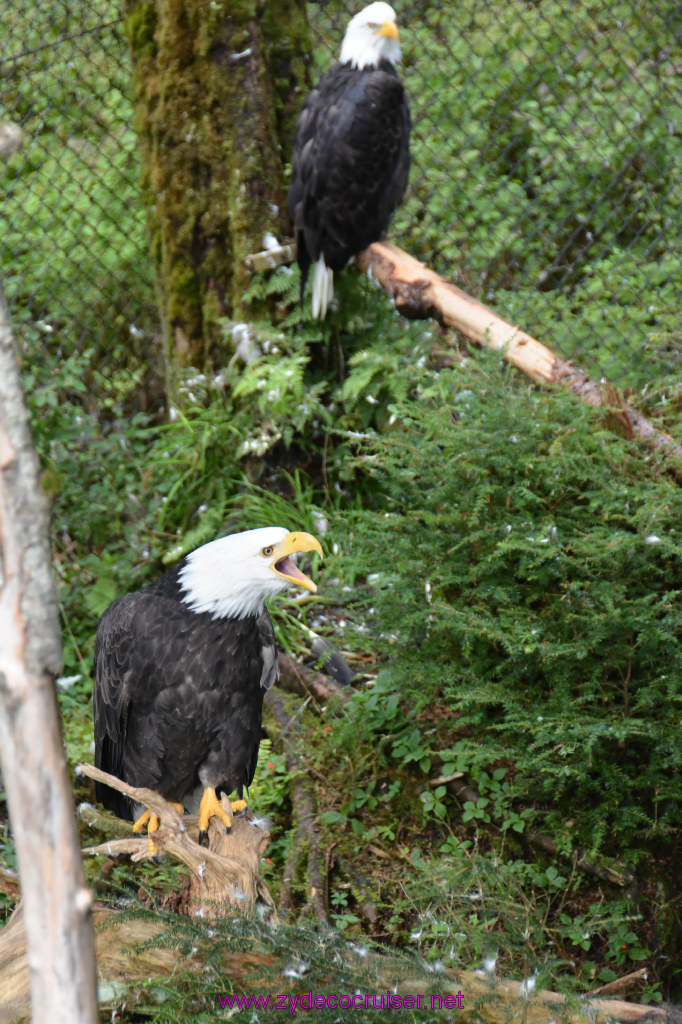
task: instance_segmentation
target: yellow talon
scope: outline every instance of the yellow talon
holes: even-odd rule
[[[158,850],[156,845],[153,841],[152,835],[160,828],[160,820],[158,816],[147,808],[133,824],[133,833],[139,833],[143,832],[146,824],[149,846],[149,850],[150,856],[156,856]],[[184,806],[180,803],[169,801],[170,804],[177,810],[180,815],[184,815]]]
[[[215,789],[207,787],[204,791],[201,800],[199,810],[199,845],[203,845],[207,837],[208,826],[210,818],[215,815],[226,827],[226,832],[230,833],[232,826],[232,813],[227,811],[217,796]],[[246,802],[242,800],[229,805],[237,814],[246,808]]]
[[[159,817],[148,809],[147,808],[133,824],[133,833],[139,833],[143,831],[146,825],[148,833],[150,832],[157,831],[159,827]]]
[[[156,844],[153,841],[152,835],[159,829],[159,817],[148,809],[133,823],[133,833],[142,833],[146,824],[147,828],[148,842],[150,856],[156,856],[157,852]]]

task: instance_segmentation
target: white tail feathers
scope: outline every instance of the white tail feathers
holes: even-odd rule
[[[322,255],[314,264],[312,288],[312,316],[317,319],[324,319],[328,308],[334,296],[333,277],[333,271],[327,267]]]

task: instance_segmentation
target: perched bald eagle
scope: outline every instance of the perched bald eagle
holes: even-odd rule
[[[205,839],[210,816],[215,815],[230,829],[231,819],[219,800],[219,791],[243,793],[253,780],[259,746],[263,696],[279,676],[275,636],[264,600],[295,585],[314,592],[317,586],[296,567],[292,558],[295,553],[322,550],[318,541],[310,534],[275,527],[248,531],[217,539],[193,551],[149,587],[116,600],[104,613],[98,626],[95,647],[94,721],[96,766],[134,786],[151,788],[181,809],[196,789],[203,790],[199,807],[200,843]],[[157,817],[106,785],[96,784],[96,798],[122,818],[135,819],[134,831],[142,831],[146,824],[150,835],[160,826]]]
[[[406,93],[395,68],[401,57],[394,11],[386,2],[374,2],[354,17],[349,24],[341,47],[340,62],[326,72],[304,102],[296,124],[288,207],[294,226],[297,261],[301,270],[301,302],[310,268],[313,264],[312,316],[324,318],[333,294],[333,271],[340,271],[350,259],[384,234],[392,214],[402,199],[408,181],[410,117]]]

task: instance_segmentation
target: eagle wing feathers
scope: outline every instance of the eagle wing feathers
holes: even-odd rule
[[[100,621],[95,644],[94,714],[97,767],[133,784],[152,788],[178,803],[199,784],[224,787],[227,792],[250,785],[255,771],[260,737],[262,694],[278,677],[277,651],[273,625],[266,609],[260,617],[241,620],[215,620],[207,613],[189,613],[185,605],[150,589],[122,597],[108,608]],[[122,817],[132,817],[129,799],[99,783],[96,788],[97,799]]]
[[[298,259],[304,280],[310,265],[322,254],[328,267],[334,271],[341,270],[352,256],[380,237],[404,193],[408,180],[410,115],[403,85],[393,67],[387,64],[361,70],[346,65],[337,65],[325,74],[304,102],[297,124],[292,161],[292,176],[288,204],[294,224]]]

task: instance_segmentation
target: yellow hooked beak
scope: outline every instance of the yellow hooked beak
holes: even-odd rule
[[[397,40],[399,39],[399,34],[397,26],[394,21],[385,21],[378,30],[377,34],[383,37],[388,37]]]
[[[290,582],[314,593],[317,589],[316,584],[299,570],[289,556],[292,554],[315,551],[323,558],[322,547],[317,539],[311,535],[303,532],[291,532],[284,537],[281,542],[273,547],[273,557],[270,563],[272,569],[277,575]]]

